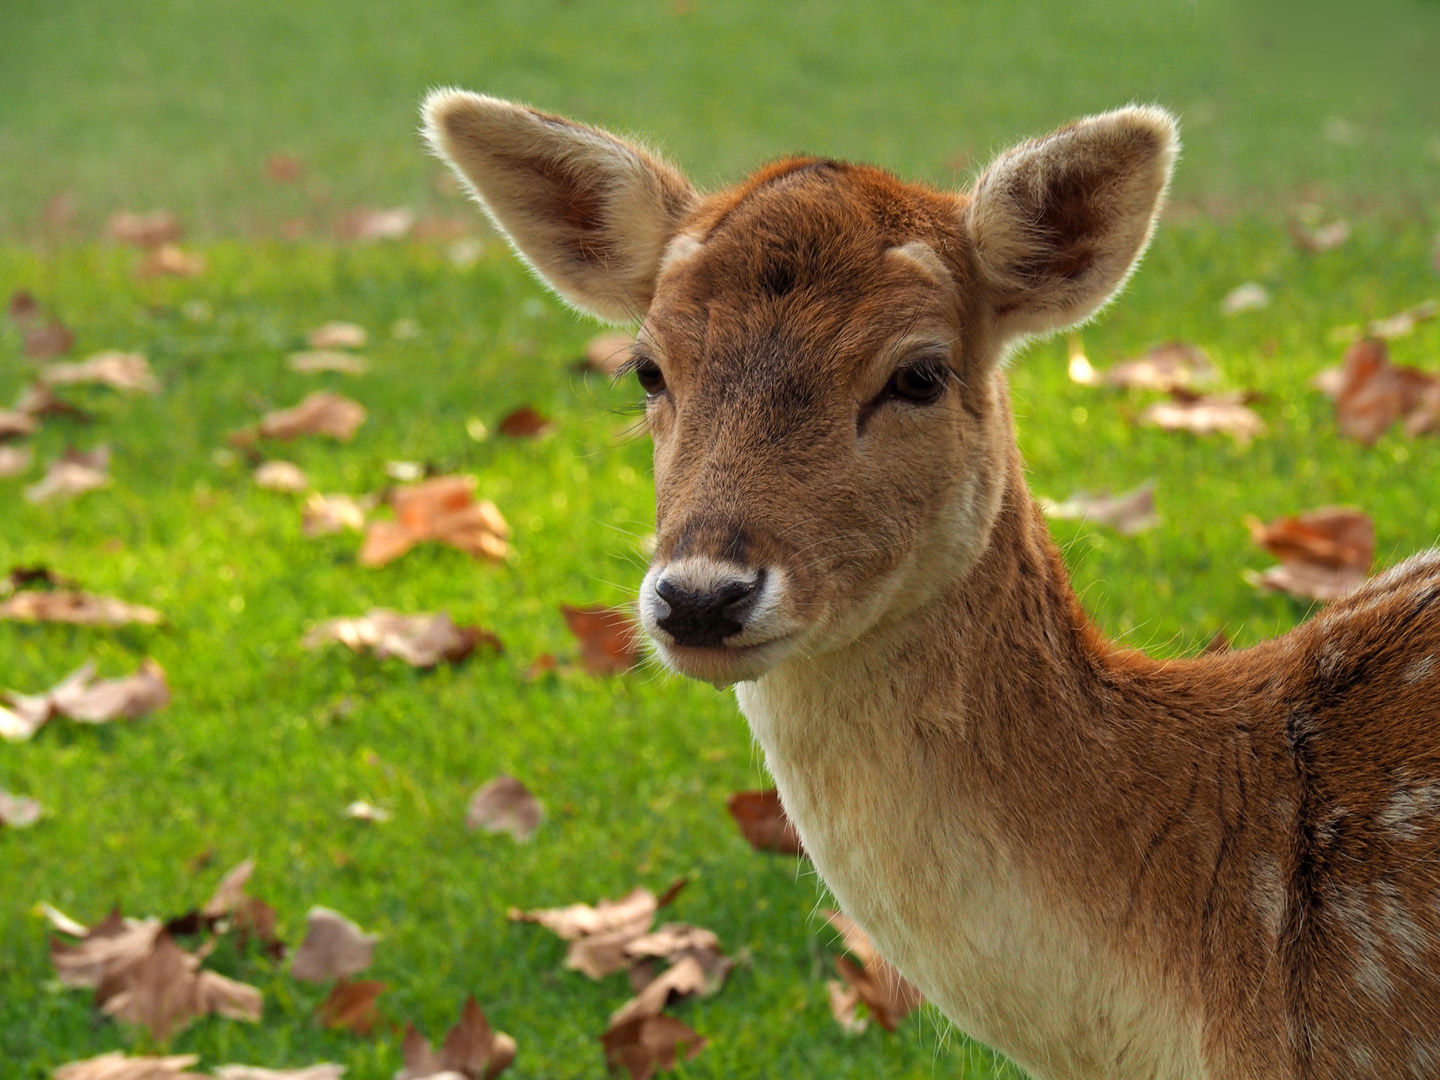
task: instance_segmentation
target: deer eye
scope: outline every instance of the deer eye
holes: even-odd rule
[[[664,376],[659,366],[652,360],[646,357],[640,357],[634,364],[634,371],[638,382],[648,397],[653,397],[663,392],[666,387]]]
[[[924,360],[900,368],[895,371],[885,389],[888,396],[916,404],[926,405],[935,403],[943,394],[951,372],[940,360]]]

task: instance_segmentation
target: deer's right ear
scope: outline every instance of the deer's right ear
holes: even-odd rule
[[[639,318],[650,304],[663,251],[698,196],[680,173],[641,148],[599,130],[503,100],[449,89],[431,92],[422,106],[426,137],[432,149],[452,167],[526,262],[571,305],[609,321],[622,322]]]

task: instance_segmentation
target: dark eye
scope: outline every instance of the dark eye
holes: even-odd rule
[[[896,369],[885,389],[889,396],[918,404],[933,404],[942,396],[950,373],[948,368],[940,361],[924,361]]]
[[[642,357],[635,362],[634,369],[638,382],[648,397],[652,397],[662,393],[666,387],[664,376],[659,366],[652,360]]]

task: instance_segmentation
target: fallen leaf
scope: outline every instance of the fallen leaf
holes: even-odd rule
[[[107,231],[110,238],[118,242],[144,248],[152,248],[177,241],[181,238],[183,232],[177,217],[167,210],[161,209],[143,213],[121,212],[114,214],[108,222]]]
[[[394,816],[391,812],[362,800],[350,802],[345,808],[344,815],[350,818],[371,823],[382,823],[390,821]]]
[[[616,1027],[638,1018],[658,1016],[670,1001],[705,993],[711,985],[701,964],[693,957],[685,956],[645,985],[635,996],[610,1017],[610,1026]]]
[[[560,908],[542,909],[524,912],[512,908],[508,913],[509,920],[535,923],[545,927],[564,940],[575,940],[583,937],[640,927],[637,938],[648,931],[657,910],[669,903],[683,885],[685,879],[679,879],[659,898],[643,887],[637,887],[618,900],[603,899],[595,906],[579,903]]]
[[[1434,318],[1440,313],[1440,301],[1432,299],[1415,305],[1392,316],[1371,321],[1365,328],[1365,334],[1371,337],[1389,340],[1408,336],[1413,333],[1417,325]]]
[[[34,585],[52,588],[74,588],[78,583],[53,571],[42,563],[29,566],[14,566],[0,581],[0,595],[8,595],[14,591]]]
[[[1267,290],[1260,284],[1248,281],[1229,292],[1222,301],[1221,308],[1223,314],[1232,315],[1246,311],[1262,309],[1268,306],[1271,298]]]
[[[628,611],[600,606],[577,608],[561,604],[560,610],[571,632],[580,642],[582,664],[592,675],[608,675],[628,671],[642,661],[641,633]]]
[[[162,927],[148,950],[120,968],[108,967],[95,992],[102,1012],[117,1019],[143,1026],[161,1043],[195,1019],[213,1012],[232,1019],[259,1020],[263,1003],[259,990],[208,971],[199,971],[199,958],[181,949]]]
[[[89,452],[81,452],[69,449],[60,457],[52,461],[44,478],[24,489],[25,499],[37,503],[56,498],[69,498],[110,484],[108,469],[110,453],[106,445]]]
[[[70,350],[74,343],[74,334],[61,322],[53,317],[42,324],[28,328],[24,333],[23,350],[25,355],[32,358],[41,359],[62,355]]]
[[[526,405],[512,411],[500,420],[496,429],[501,435],[513,438],[525,438],[536,437],[551,430],[553,426],[551,421],[530,406]]]
[[[1214,378],[1215,370],[1204,350],[1192,344],[1178,341],[1170,341],[1153,347],[1140,357],[1116,364],[1103,373],[1105,381],[1111,386],[1165,392],[1189,388]]]
[[[868,1019],[859,1016],[858,1010],[861,1000],[858,991],[852,986],[840,980],[831,979],[825,982],[832,1016],[847,1034],[861,1034],[868,1028]]]
[[[533,681],[546,673],[556,671],[559,666],[559,659],[552,653],[542,653],[535,658],[522,674],[522,678],[527,682]]]
[[[36,824],[43,812],[43,808],[39,801],[28,797],[14,795],[0,788],[0,825],[12,828],[26,828]],[[0,730],[1,737],[4,730]]]
[[[499,638],[477,626],[457,627],[446,613],[406,615],[386,609],[377,608],[360,617],[331,619],[317,625],[303,639],[302,646],[312,649],[331,641],[338,641],[358,653],[369,650],[379,659],[396,657],[416,667],[432,667],[444,660],[453,663],[463,661],[479,644],[498,652],[503,651]]]
[[[111,350],[93,354],[82,362],[54,362],[41,369],[39,376],[41,382],[49,386],[99,383],[118,390],[154,393],[159,391],[160,385],[153,373],[144,354]]]
[[[20,475],[29,469],[33,461],[33,450],[28,446],[14,446],[0,445],[0,478],[8,478]],[[0,425],[3,425],[3,417],[0,417]],[[5,437],[0,432],[0,438]]]
[[[1290,234],[1295,243],[1303,250],[1313,253],[1328,251],[1344,243],[1349,238],[1351,231],[1350,223],[1344,219],[1338,219],[1325,225],[1311,228],[1294,221],[1289,226]]]
[[[1371,445],[1398,420],[1404,420],[1407,433],[1417,436],[1440,427],[1440,376],[1413,368],[1390,363],[1386,344],[1379,339],[1365,338],[1348,347],[1338,376],[1324,371],[1314,382],[1324,390],[1333,391],[1338,429],[1342,435]]]
[[[1361,511],[1346,507],[1325,507],[1295,516],[1278,518],[1266,524],[1253,517],[1244,519],[1253,540],[1281,561],[1281,565],[1251,576],[1252,584],[1313,600],[1330,601],[1348,593],[1364,581],[1373,562],[1375,541],[1373,522]]]
[[[373,980],[350,981],[341,977],[318,1008],[317,1015],[322,1025],[331,1029],[346,1030],[367,1037],[371,1032],[377,1019],[376,998],[387,988],[385,983]]]
[[[247,1065],[229,1064],[216,1067],[213,1074],[216,1080],[341,1080],[346,1070],[346,1066],[330,1063],[320,1063],[310,1066],[285,1069],[271,1069]]]
[[[370,241],[400,239],[408,235],[415,225],[415,213],[406,206],[387,209],[361,209],[350,212],[336,222],[336,232],[340,239],[350,241]]]
[[[210,919],[219,919],[231,913],[246,898],[245,889],[256,866],[254,859],[246,859],[234,867],[224,875],[209,899],[200,910],[202,915]]]
[[[359,502],[349,495],[326,495],[315,493],[308,497],[302,513],[302,531],[308,538],[328,535],[348,529],[356,531],[364,530],[367,509]]]
[[[135,275],[140,278],[148,278],[162,276],[185,277],[195,277],[205,272],[207,264],[202,256],[187,253],[176,244],[168,243],[150,250],[135,267]]]
[[[1078,520],[1111,526],[1124,535],[1133,535],[1151,528],[1158,523],[1154,502],[1154,485],[1153,480],[1125,494],[1111,496],[1105,492],[1094,495],[1078,491],[1063,502],[1057,503],[1041,499],[1041,504],[1047,517],[1063,520]]]
[[[274,411],[263,416],[257,429],[259,435],[268,438],[288,440],[307,434],[324,435],[339,441],[349,441],[364,422],[367,414],[364,406],[344,396],[327,391],[318,391],[309,395],[293,408]]]
[[[523,783],[512,777],[502,775],[485,784],[474,793],[468,806],[466,824],[469,829],[483,829],[488,832],[507,832],[518,842],[526,842],[532,837],[543,818],[543,807]]]
[[[189,1067],[197,1064],[200,1059],[198,1055],[180,1055],[165,1057],[127,1057],[117,1051],[95,1057],[62,1065],[52,1073],[53,1080],[210,1080],[205,1075],[188,1071]]]
[[[509,1035],[494,1031],[472,995],[466,1002],[459,1021],[448,1031],[439,1053],[434,1051],[427,1040],[412,1024],[408,1024],[402,1047],[405,1066],[395,1080],[437,1080],[457,1076],[465,1080],[492,1080],[512,1063],[516,1055],[516,1043]]]
[[[613,377],[630,357],[630,352],[635,340],[634,335],[605,333],[595,336],[587,342],[583,359],[580,363],[581,368]]]
[[[41,313],[41,306],[33,294],[25,290],[16,290],[11,296],[7,305],[7,313],[13,321],[22,326],[39,317]]]
[[[1225,394],[1205,395],[1178,394],[1168,401],[1154,403],[1145,409],[1140,418],[1140,423],[1171,431],[1189,431],[1199,435],[1227,433],[1243,444],[1266,430],[1264,421],[1245,404],[1248,395],[1239,392]]]
[[[331,350],[361,348],[367,343],[368,333],[364,328],[355,323],[340,321],[330,321],[306,333],[307,342],[313,350]]]
[[[31,414],[17,410],[0,410],[0,441],[28,436],[34,433],[39,425]]]
[[[295,954],[291,970],[292,976],[303,981],[320,982],[351,976],[369,968],[378,935],[364,934],[358,926],[339,913],[317,905],[307,913],[307,934]]]
[[[353,375],[362,375],[369,369],[366,361],[361,357],[334,349],[315,349],[291,353],[287,364],[290,369],[299,373],[313,373],[332,372]]]
[[[120,626],[131,623],[158,624],[162,619],[161,614],[153,609],[75,590],[44,591],[25,590],[16,592],[0,604],[0,620],[72,623],[82,625]]]
[[[91,418],[90,414],[58,397],[50,386],[38,381],[24,388],[15,405],[15,410],[34,418],[56,416],[64,416],[87,423]]]
[[[902,1018],[920,1005],[924,999],[919,990],[876,951],[864,931],[840,912],[826,911],[826,918],[840,933],[847,950],[855,959],[846,956],[836,957],[836,970],[867,1007],[872,1017],[888,1031],[894,1031]],[[836,1019],[848,1027],[838,1014]],[[832,990],[832,1013],[835,995]]]
[[[1217,654],[1231,651],[1232,646],[1228,636],[1223,629],[1217,631],[1203,649],[1201,654]]]
[[[170,697],[163,670],[154,661],[147,658],[135,674],[121,678],[93,682],[94,663],[88,662],[50,690],[38,695],[0,694],[0,699],[8,703],[10,708],[0,708],[0,736],[15,742],[27,739],[52,718],[61,717],[89,724],[107,723],[120,718],[133,719],[168,705]]]
[[[308,481],[303,471],[293,463],[277,460],[263,462],[253,473],[255,483],[262,488],[287,493],[303,493],[308,487]]]
[[[436,477],[414,485],[398,487],[390,493],[389,501],[396,514],[396,520],[371,522],[357,560],[368,567],[380,567],[408,552],[416,543],[433,542],[447,544],[476,557],[483,555],[494,560],[504,559],[509,549],[505,542],[509,529],[494,502],[474,500],[476,480],[473,476],[458,475]]]
[[[856,958],[861,964],[868,964],[879,956],[865,931],[851,919],[842,912],[832,909],[826,909],[821,912],[828,923],[840,936],[840,940],[846,951]]]
[[[303,167],[299,159],[290,154],[281,152],[270,155],[265,162],[265,172],[268,178],[277,183],[291,183],[299,180],[303,174]]]
[[[659,1071],[673,1069],[680,1060],[692,1060],[704,1047],[707,1041],[682,1022],[669,1015],[639,1017],[607,1030],[601,1037],[607,1060],[607,1067],[613,1071],[624,1069],[633,1080],[650,1080]]]
[[[745,838],[755,850],[776,852],[789,855],[803,855],[804,851],[797,831],[784,813],[777,790],[771,789],[739,792],[728,797],[727,808]]]

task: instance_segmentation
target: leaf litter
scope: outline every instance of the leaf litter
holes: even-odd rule
[[[338,912],[315,905],[307,915],[307,932],[292,961],[291,976],[302,981],[320,982],[350,977],[370,967],[374,947],[380,939],[378,935],[366,934],[354,923]]]
[[[1040,499],[1040,503],[1047,517],[1062,520],[1078,520],[1110,526],[1123,535],[1134,535],[1154,527],[1158,522],[1154,500],[1154,482],[1150,481],[1131,491],[1113,496],[1104,491],[1097,494],[1077,492],[1062,502]]]
[[[727,809],[745,838],[755,850],[775,852],[790,855],[804,855],[802,844],[797,831],[784,812],[777,789],[736,792],[727,799]]]
[[[70,498],[108,485],[111,479],[109,473],[110,452],[108,446],[103,445],[87,452],[68,449],[60,457],[52,461],[45,476],[38,482],[25,488],[24,495],[28,502],[39,503],[58,498]]]
[[[233,444],[248,445],[260,437],[287,441],[305,435],[323,435],[342,442],[349,442],[368,416],[364,406],[353,400],[329,391],[316,391],[291,408],[273,411],[263,416],[255,427],[243,429],[230,437]]]
[[[0,788],[0,826],[18,829],[33,826],[40,818],[44,811],[41,803],[33,798],[15,795]],[[5,737],[4,727],[3,710],[0,710],[0,737]]]
[[[0,695],[0,737],[12,741],[27,740],[52,719],[59,717],[86,724],[103,724],[119,719],[135,719],[169,705],[170,693],[163,669],[148,657],[133,675],[94,682],[95,664],[89,661],[50,690],[38,695],[23,695],[11,691]]]
[[[466,824],[469,829],[482,829],[489,833],[506,832],[518,842],[528,842],[544,818],[543,806],[522,782],[510,776],[501,775],[482,786],[472,796],[467,809]]]
[[[381,567],[405,554],[419,543],[434,542],[454,547],[474,557],[482,556],[498,562],[507,556],[509,527],[493,502],[474,499],[476,478],[467,474],[437,477],[391,490],[388,501],[395,514],[394,520],[370,522],[358,558],[361,565],[373,568]]]
[[[628,611],[599,605],[579,608],[561,604],[560,610],[568,627],[580,644],[582,666],[591,674],[603,676],[621,673],[636,667],[643,658],[642,635]]]
[[[1314,385],[1334,401],[1337,427],[1341,435],[1371,445],[1398,421],[1403,421],[1405,433],[1413,437],[1440,431],[1440,374],[1391,363],[1387,343],[1377,338],[1364,338],[1352,344],[1346,351],[1341,368],[1322,372],[1312,381]]]
[[[331,619],[318,624],[303,638],[302,645],[311,650],[329,642],[340,642],[356,653],[371,652],[379,659],[395,657],[415,667],[428,668],[445,661],[456,663],[466,659],[479,645],[499,653],[504,650],[497,636],[477,626],[457,626],[446,612],[406,615],[387,609],[377,608],[360,617]]]
[[[1205,395],[1177,388],[1171,391],[1171,400],[1151,404],[1142,413],[1138,421],[1143,425],[1154,426],[1167,431],[1188,431],[1197,435],[1230,434],[1241,446],[1267,431],[1264,421],[1247,404],[1254,396],[1244,391]]]
[[[162,621],[162,615],[154,609],[78,590],[63,589],[59,590],[19,590],[0,603],[0,620],[31,622],[55,622],[114,627],[134,623],[154,625]]]
[[[923,1002],[923,998],[919,990],[878,953],[863,930],[843,913],[831,910],[825,912],[826,919],[839,934],[849,956],[836,957],[835,965],[843,983],[833,982],[827,985],[833,1013],[842,1026],[851,1031],[864,1030],[856,1011],[859,1004],[864,1004],[872,1018],[888,1031],[895,1031],[900,1021]]]
[[[404,1067],[395,1080],[453,1080],[457,1076],[466,1080],[493,1080],[513,1062],[517,1049],[514,1039],[505,1033],[494,1031],[472,995],[466,1001],[459,1020],[447,1033],[439,1051],[435,1051],[427,1039],[411,1023],[407,1024],[402,1047]]]
[[[1374,560],[1375,540],[1373,522],[1364,512],[1350,507],[1324,507],[1294,516],[1282,517],[1265,524],[1252,516],[1244,519],[1253,541],[1281,560],[1280,565],[1259,573],[1247,572],[1246,579],[1256,586],[1322,602],[1336,599],[1349,593],[1366,579]]]
[[[58,362],[47,365],[39,371],[39,380],[47,387],[83,384],[100,384],[123,392],[158,393],[160,384],[150,367],[146,356],[141,353],[110,350],[93,354],[84,360],[77,362]]]

